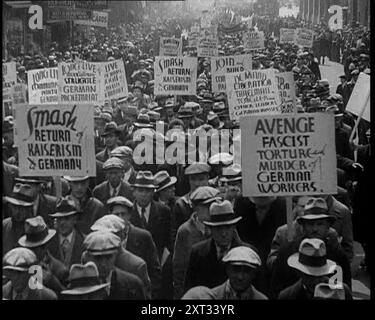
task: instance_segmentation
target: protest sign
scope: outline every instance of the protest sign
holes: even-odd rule
[[[312,48],[313,44],[314,36],[314,31],[312,30],[302,28],[298,28],[296,29],[295,38],[295,44],[299,46],[310,48]]]
[[[201,21],[201,28],[209,28],[213,19],[213,14],[207,10],[206,10],[202,12]]]
[[[230,120],[238,120],[243,116],[247,115],[274,114],[281,114],[281,109],[280,105],[281,101],[278,89],[274,69],[267,69],[265,70],[259,70],[247,71],[240,73],[226,75],[226,84],[228,99]]]
[[[101,64],[92,62],[80,61],[81,62],[67,63],[59,63],[58,68],[59,80],[58,78],[59,88],[59,103],[66,104],[83,104],[87,103],[94,104],[98,104],[104,99],[100,86],[101,83],[100,78],[100,68]]]
[[[243,196],[287,196],[329,194],[337,194],[336,156],[334,114],[312,113],[308,114],[246,117],[242,118],[240,123],[241,131],[241,148],[243,191]]]
[[[160,38],[160,43],[159,56],[182,56],[182,39],[175,38],[161,37]]]
[[[101,67],[102,74],[104,75],[100,77],[103,79],[104,95],[104,100],[117,99],[126,96],[128,93],[128,89],[125,71],[123,60],[119,59],[114,61],[104,62]]]
[[[193,47],[191,48],[197,47],[198,43],[199,33],[200,35],[200,30],[199,26],[192,26],[188,36],[189,43],[189,47]]]
[[[94,110],[91,105],[36,105],[22,104],[15,107],[16,117],[15,125],[16,129],[19,161],[19,171],[21,176],[61,176],[65,175],[82,176],[95,176],[96,172],[94,138],[94,121],[93,116]]]
[[[364,73],[360,73],[349,100],[347,105],[346,110],[352,113],[358,117],[364,107],[364,110],[361,118],[369,122],[370,122],[370,76]]]
[[[3,105],[5,102],[10,103],[12,102],[12,89],[13,85],[15,85],[17,81],[17,77],[16,62],[6,62],[8,63],[3,63],[2,67],[3,85]]]
[[[295,31],[297,30],[293,29],[285,28],[281,28],[280,31],[280,38],[279,42],[282,43],[290,43],[290,42],[294,43],[295,39]]]
[[[74,22],[75,24],[91,26],[96,27],[108,28],[108,12],[97,11],[93,11],[91,16],[90,19],[84,20],[75,20]]]
[[[294,77],[292,72],[284,72],[282,73],[275,73],[278,85],[278,90],[280,95],[281,103],[281,113],[290,113],[297,112],[296,107],[296,93],[295,82]]]
[[[248,32],[244,33],[243,38],[244,48],[250,50],[257,50],[264,49],[265,47],[264,41],[265,43],[264,32],[262,31],[258,32]]]
[[[197,56],[200,57],[209,57],[218,56],[218,41],[217,37],[213,34],[203,31],[200,36],[198,40],[197,49]]]
[[[22,104],[26,103],[26,84],[22,83],[18,83],[13,86],[13,105]]]
[[[29,70],[27,74],[28,78],[28,95],[30,104],[58,104],[58,67],[55,68],[48,68],[32,70]]]
[[[226,88],[225,77],[226,74],[235,73],[251,70],[252,68],[252,57],[249,53],[245,55],[223,56],[216,57],[212,57],[211,60],[212,85],[212,92],[226,92]]]
[[[196,95],[197,62],[197,57],[163,57],[157,56],[154,63],[155,77],[154,95],[166,95],[170,94],[175,95]]]

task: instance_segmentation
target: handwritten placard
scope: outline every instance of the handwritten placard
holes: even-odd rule
[[[276,79],[277,79],[278,89],[280,95],[281,103],[281,113],[290,113],[297,112],[296,105],[296,92],[294,76],[292,72],[284,72],[282,73],[275,73]]]
[[[182,54],[182,39],[165,37],[160,37],[160,43],[159,56],[181,56]]]
[[[313,30],[311,30],[303,28],[298,28],[296,29],[295,40],[295,44],[299,46],[310,48],[312,48],[313,45],[314,35],[315,34]]]
[[[12,88],[15,84],[17,82],[16,63],[17,62],[6,62],[8,63],[3,63],[2,67],[3,85],[3,103],[8,102],[6,103],[11,103],[12,101]]]
[[[102,63],[101,70],[102,72],[101,79],[103,83],[104,91],[104,100],[116,99],[122,97],[126,96],[128,93],[128,88],[125,71],[123,60],[119,59],[120,60],[110,61]]]
[[[280,31],[280,38],[279,42],[282,43],[294,43],[295,39],[295,31],[297,30],[293,29],[285,28],[281,28]]]
[[[248,50],[254,51],[264,49],[265,47],[265,39],[263,30],[258,32],[248,32],[244,33],[243,38],[244,48]]]
[[[55,68],[48,68],[32,70],[29,70],[27,74],[28,78],[28,88],[29,104],[58,104],[58,67]]]

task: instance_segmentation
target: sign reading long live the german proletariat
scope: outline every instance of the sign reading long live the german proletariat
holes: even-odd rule
[[[334,114],[312,113],[308,114],[246,117],[242,118],[240,123],[241,131],[241,155],[243,182],[243,196],[283,196],[329,194],[337,194],[336,156]]]
[[[197,57],[176,57],[156,56],[154,64],[155,78],[154,95],[166,95],[170,94],[175,95],[196,95],[197,62]]]
[[[95,104],[99,104],[103,99],[103,95],[101,90],[100,71],[101,63],[97,63],[83,61],[68,63],[58,63],[59,87],[59,103],[64,104],[84,104],[88,103]]]
[[[272,114],[281,114],[281,101],[279,93],[274,69],[268,69],[264,70],[252,70],[234,74],[226,74],[226,86],[228,98],[230,120],[238,120],[243,116],[249,115]]]
[[[95,156],[93,107],[89,105],[36,105],[22,104],[15,108],[16,115],[15,128],[19,160],[19,170],[21,176],[61,176],[65,175],[84,176],[96,176]]]

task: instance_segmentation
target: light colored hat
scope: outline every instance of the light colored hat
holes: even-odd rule
[[[337,285],[325,283],[320,283],[315,287],[314,296],[315,299],[324,299],[341,300],[345,300],[345,290],[343,285],[341,284],[337,284]]]
[[[130,147],[126,146],[121,146],[117,147],[110,152],[110,156],[113,157],[132,157],[133,153],[133,151]]]
[[[231,183],[237,182],[242,180],[242,170],[240,165],[236,164],[226,168],[223,168],[223,171],[221,181],[226,182],[230,184]]]
[[[13,188],[12,195],[13,196],[6,196],[3,198],[5,202],[9,202],[10,203],[17,206],[28,207],[32,207],[33,205],[33,199],[30,192],[31,192],[30,187],[30,186],[26,184],[16,183]]]
[[[89,261],[85,265],[77,264],[73,264],[71,267],[68,280],[69,282],[68,289],[61,292],[61,294],[70,295],[82,295],[92,293],[100,290],[108,286],[110,283],[100,283],[99,273],[97,267],[94,262]]]
[[[201,186],[203,187],[199,187],[192,192],[190,196],[191,201],[196,205],[201,204],[206,205],[204,204],[209,204],[213,202],[217,201],[220,199],[216,196],[219,194],[219,190],[216,189],[209,186]]]
[[[107,203],[107,207],[108,205],[110,209],[112,206],[119,205],[125,206],[129,208],[133,208],[133,202],[126,198],[127,197],[120,196],[116,196],[118,197],[113,197],[108,200]]]
[[[151,171],[139,171],[136,176],[136,178],[134,184],[132,184],[133,187],[146,188],[152,189],[156,189],[156,187],[154,183],[154,178]]]
[[[85,250],[87,250],[90,255],[107,255],[112,254],[117,252],[120,246],[121,238],[116,235],[110,231],[107,230],[103,231],[95,231],[87,235],[83,243]]]
[[[41,216],[36,216],[25,221],[25,235],[18,240],[18,244],[23,247],[29,248],[33,248],[41,246],[49,242],[56,233],[56,230],[50,229],[49,230],[44,220]]]
[[[244,246],[240,246],[232,249],[223,257],[222,261],[225,263],[229,263],[235,265],[243,265],[248,266],[252,268],[256,268],[262,265],[261,260],[259,256],[254,250],[249,247]]]
[[[167,171],[163,170],[156,173],[154,177],[154,183],[157,187],[157,192],[159,192],[173,185],[177,182],[177,178],[173,176],[171,178]]]
[[[37,264],[37,258],[35,254],[31,250],[26,248],[19,247],[13,249],[6,253],[4,257],[3,258],[3,270],[12,270],[24,272],[28,272],[30,266]]]
[[[203,286],[197,286],[190,289],[185,293],[181,299],[182,300],[213,300],[215,299],[215,295],[212,292],[210,288]]]
[[[184,175],[189,175],[205,173],[209,173],[210,169],[210,167],[207,163],[199,162],[194,162],[186,168],[184,172],[186,174]]]
[[[289,266],[298,270],[308,275],[315,276],[322,276],[331,274],[335,271],[336,263],[326,258],[326,247],[325,242],[319,239],[313,238],[311,239],[304,239],[301,243],[299,247],[299,252],[296,253],[290,256],[287,261]]]
[[[88,177],[90,176],[64,176],[63,178],[69,182],[79,182],[84,181],[90,178]]]
[[[306,203],[303,216],[297,218],[297,222],[301,223],[304,219],[306,221],[312,220],[323,219],[327,219],[331,221],[332,223],[335,219],[336,218],[333,216],[329,215],[328,208],[326,201],[322,198],[310,198]]]
[[[203,221],[203,223],[211,227],[226,225],[231,225],[236,223],[242,219],[242,217],[235,217],[235,214],[231,202],[227,200],[225,200],[221,202],[216,202],[212,203],[209,210],[210,212],[210,221]]]
[[[221,163],[224,165],[228,165],[232,163],[234,158],[231,154],[223,152],[224,153],[218,153],[212,156],[208,159],[209,164],[214,165],[212,164],[217,164]]]
[[[112,157],[105,161],[103,165],[103,170],[116,169],[121,169],[121,171],[124,167],[124,165],[123,163],[120,159],[116,157]]]
[[[93,231],[109,231],[115,233],[119,232],[125,229],[125,221],[116,215],[112,214],[108,214],[99,219],[92,225],[90,229]]]

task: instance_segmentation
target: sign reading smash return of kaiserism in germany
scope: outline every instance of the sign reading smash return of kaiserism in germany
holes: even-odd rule
[[[248,54],[243,55],[226,56],[212,57],[211,60],[212,84],[212,92],[226,92],[225,75],[231,73],[236,73],[246,71],[252,69],[252,55]]]
[[[154,63],[155,77],[154,95],[166,95],[170,94],[175,95],[196,95],[197,62],[197,57],[166,57],[157,56]]]
[[[246,117],[241,119],[241,156],[243,180],[243,196],[281,196],[304,195],[337,194],[336,152],[335,147],[335,127],[333,114],[312,113],[308,114]]]
[[[48,68],[32,70],[29,70],[27,75],[28,77],[28,95],[30,104],[58,104],[58,67],[55,68]]]
[[[33,105],[23,104],[17,106],[15,127],[17,146],[18,144],[19,168],[20,176],[61,176],[65,175],[84,176],[95,176],[96,174],[94,139],[94,131],[93,108],[91,105]]]
[[[59,103],[66,104],[73,104],[98,103],[103,100],[100,81],[100,69],[101,64],[92,62],[80,61],[81,62],[67,63],[58,63],[59,87]]]
[[[274,70],[272,69],[268,69],[264,70],[252,70],[234,74],[226,74],[226,86],[228,98],[230,120],[238,120],[243,116],[249,115],[272,114],[281,114],[281,102]]]

